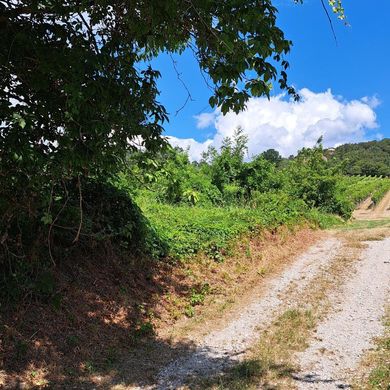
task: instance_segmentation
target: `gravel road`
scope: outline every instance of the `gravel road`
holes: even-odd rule
[[[299,294],[318,272],[336,256],[341,246],[341,242],[334,238],[329,238],[311,248],[308,252],[298,258],[291,267],[287,269],[284,273],[271,281],[265,290],[265,294],[256,298],[248,307],[243,307],[240,315],[223,329],[210,333],[192,354],[177,359],[163,369],[158,376],[158,389],[177,389],[192,377],[208,376],[218,372],[237,362],[256,340],[261,330],[265,328],[280,313],[294,303],[294,295]],[[288,292],[288,299],[285,298]]]
[[[333,305],[333,313],[317,328],[316,337],[307,350],[297,356],[302,371],[295,375],[297,387],[303,390],[311,389],[326,390],[331,389],[350,388],[354,369],[356,369],[363,354],[371,347],[374,338],[383,333],[383,327],[381,319],[384,314],[384,306],[389,303],[390,289],[390,237],[382,241],[368,242],[369,248],[363,252],[354,272],[340,291],[331,298]]]

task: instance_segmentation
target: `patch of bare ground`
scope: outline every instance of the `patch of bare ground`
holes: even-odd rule
[[[372,197],[370,197],[361,202],[353,213],[353,218],[358,219],[364,219],[369,216],[372,215],[372,210],[374,206],[374,204],[371,198]]]
[[[353,217],[358,220],[372,220],[379,219],[390,218],[390,190],[382,199],[377,205],[374,205],[373,201],[369,198],[362,202],[357,209],[353,212]]]
[[[57,300],[42,301],[29,297],[11,311],[3,311],[0,318],[0,388],[74,388],[81,389],[114,387],[127,388],[150,385],[157,370],[175,357],[192,352],[208,325],[218,328],[221,324],[214,320],[223,313],[232,313],[241,305],[245,305],[251,294],[259,294],[266,281],[290,265],[294,256],[304,251],[314,242],[323,236],[322,232],[304,228],[293,232],[287,229],[264,233],[259,237],[242,240],[231,256],[221,264],[202,256],[188,263],[169,263],[136,258],[130,259],[113,258],[109,251],[100,253],[99,258],[93,258],[86,253],[82,261],[78,258],[59,266],[55,272]],[[203,295],[199,301],[193,299],[196,294]],[[192,339],[183,335],[193,334]]]

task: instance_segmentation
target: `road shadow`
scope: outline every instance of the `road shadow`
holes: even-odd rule
[[[352,386],[345,383],[344,384],[342,380],[334,378],[325,378],[320,375],[315,373],[301,374],[293,373],[292,378],[297,382],[299,382],[309,384],[330,384],[334,385],[334,388],[339,389],[348,389],[352,388]]]
[[[258,359],[254,358],[252,359],[246,359],[242,361],[227,361],[225,367],[218,372],[214,372],[213,375],[205,379],[193,378],[194,385],[190,387],[197,390],[221,388],[222,389],[243,389],[255,387],[267,390],[276,390],[280,387],[268,379],[270,371],[273,378],[290,378],[295,370],[288,363],[264,362]]]

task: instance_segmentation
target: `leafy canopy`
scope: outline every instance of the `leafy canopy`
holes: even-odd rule
[[[163,52],[179,53],[191,49],[198,61],[201,71],[209,77],[214,87],[209,103],[223,112],[241,110],[250,96],[269,95],[272,82],[277,82],[292,95],[296,92],[287,84],[286,71],[289,65],[285,58],[292,45],[277,24],[277,11],[272,0],[177,0],[161,1],[125,0],[121,1],[95,0],[0,0],[0,214],[4,216],[0,228],[1,237],[15,237],[22,220],[35,219],[52,228],[58,212],[63,214],[70,194],[77,197],[80,208],[80,220],[76,242],[83,222],[83,178],[105,181],[118,173],[118,167],[124,163],[128,154],[141,147],[154,153],[165,143],[162,134],[164,122],[168,119],[166,110],[158,101],[159,93],[156,82],[161,73],[149,65],[149,61]],[[186,193],[192,203],[197,202],[197,193]],[[229,175],[236,175],[236,162],[225,181],[231,182]]]
[[[13,181],[20,181],[22,176],[39,172],[56,177],[99,174],[113,171],[129,150],[134,150],[140,144],[150,150],[156,150],[163,142],[162,125],[168,118],[165,109],[158,101],[157,79],[161,74],[147,63],[162,52],[181,53],[187,49],[193,51],[201,69],[211,80],[214,87],[210,101],[211,106],[218,107],[225,113],[229,110],[241,111],[250,96],[269,96],[272,81],[277,81],[282,88],[295,95],[294,89],[288,86],[286,71],[289,65],[284,57],[290,50],[292,44],[276,24],[277,11],[271,0],[213,0],[155,1],[124,0],[120,2],[80,0],[0,0],[0,111],[1,115],[0,156],[3,169],[13,173]],[[328,1],[336,13],[342,13],[341,1]]]
[[[0,104],[1,120],[0,147],[2,165],[8,168],[33,173],[45,167],[45,171],[59,175],[65,172],[72,175],[110,171],[129,149],[133,150],[140,143],[148,149],[156,149],[161,143],[162,124],[168,118],[165,109],[158,101],[157,79],[161,73],[147,65],[148,61],[162,52],[182,53],[186,48],[193,51],[203,72],[207,73],[215,87],[209,103],[213,106],[219,106],[223,112],[241,110],[250,96],[269,95],[271,80],[278,80],[281,87],[293,92],[288,86],[285,71],[289,65],[282,57],[290,51],[291,43],[276,25],[276,9],[270,0],[188,1],[113,1],[5,0],[0,2]],[[277,71],[278,62],[283,70]]]

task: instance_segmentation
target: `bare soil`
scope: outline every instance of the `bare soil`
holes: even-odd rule
[[[353,217],[358,220],[373,220],[390,218],[390,192],[388,192],[380,202],[377,206],[374,205],[371,198],[369,198],[362,202],[357,209],[353,212]]]

